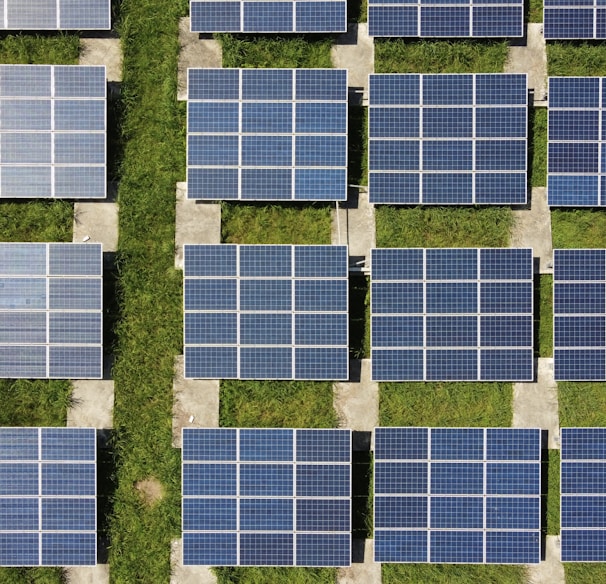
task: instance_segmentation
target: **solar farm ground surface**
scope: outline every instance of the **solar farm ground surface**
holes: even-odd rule
[[[125,0],[112,21],[123,43],[125,76],[119,106],[121,131],[114,147],[120,162],[120,319],[116,329],[117,344],[115,428],[116,482],[111,531],[114,549],[109,559],[113,582],[169,582],[169,541],[180,534],[180,457],[171,444],[173,356],[181,352],[181,274],[174,270],[174,187],[185,176],[185,106],[176,102],[177,38],[178,19],[188,14],[188,0]],[[381,424],[508,426],[511,421],[511,386],[507,384],[385,384],[381,389]],[[382,208],[377,215],[379,246],[506,246],[512,221],[508,209],[411,209]],[[221,384],[221,424],[227,426],[275,426],[327,427],[336,424],[330,385],[286,382],[246,384],[246,394],[238,381]],[[328,243],[330,236],[330,215],[327,206],[299,207],[250,205],[224,207],[223,241],[243,243]],[[410,72],[440,72],[451,62],[462,72],[501,71],[507,47],[499,43],[382,41],[377,45],[376,72],[388,72],[387,63],[401,63]],[[221,35],[225,66],[330,67],[330,46],[334,39],[237,38]],[[64,425],[69,401],[69,384],[55,381],[17,382],[0,382],[0,425]],[[4,241],[71,241],[72,204],[57,201],[2,205],[0,239]],[[424,566],[390,566],[383,570],[383,582],[516,583],[524,581],[523,571],[516,567]],[[8,63],[75,63],[79,39],[72,35],[47,37],[7,36],[0,41],[0,61]],[[560,425],[606,425],[605,384],[560,384]],[[554,247],[606,247],[603,215],[590,211],[552,211]],[[606,75],[606,48],[588,43],[552,43],[548,46],[549,75]],[[217,571],[220,584],[335,582],[335,570],[281,569],[225,569]],[[536,111],[530,141],[533,154],[532,185],[544,186],[545,119]],[[61,570],[4,570],[0,570],[1,584],[61,583]],[[541,278],[538,292],[541,303],[539,349],[541,357],[551,354],[549,281]],[[548,533],[557,533],[558,477],[556,453],[549,457]],[[164,498],[152,507],[143,504],[133,485],[146,477],[154,477],[164,486]],[[582,584],[606,579],[606,567],[590,564],[567,567],[569,581]],[[530,5],[530,21],[540,21],[543,12],[539,2]],[[356,169],[357,184],[365,182],[362,162]],[[259,411],[274,410],[274,416],[258,419]],[[428,395],[433,397],[424,410],[419,405]],[[359,356],[365,356],[363,343],[357,343]],[[364,6],[353,18],[364,20]],[[266,407],[269,394],[274,398],[270,408]],[[483,401],[485,407],[471,407]]]

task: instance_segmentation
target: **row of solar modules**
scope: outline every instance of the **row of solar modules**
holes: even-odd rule
[[[97,561],[96,464],[96,430],[91,428],[0,428],[0,566],[50,566],[95,565]]]
[[[0,7],[1,20],[0,28],[7,30],[108,30],[111,26],[111,0],[1,0]]]

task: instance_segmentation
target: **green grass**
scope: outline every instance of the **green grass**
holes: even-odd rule
[[[60,34],[55,36],[46,36],[18,34],[5,36],[0,41],[0,61],[4,64],[77,64],[78,60],[80,39],[77,35]]]
[[[510,207],[404,207],[378,206],[375,213],[377,247],[499,247],[508,245],[514,217]]]
[[[331,208],[327,205],[291,205],[285,206],[260,204],[224,203],[222,205],[221,229],[222,233],[222,242],[227,243],[266,244],[331,244]]]
[[[336,426],[336,415],[333,406],[333,393],[332,382],[284,381],[252,381],[222,380],[220,391],[220,426],[233,427],[270,427],[303,428],[307,427],[328,428]]]
[[[546,525],[542,526],[548,535],[556,535],[560,533],[560,450],[550,449],[548,452],[547,464],[543,463],[541,468],[542,473],[547,472],[547,480],[543,480],[542,483],[544,490],[541,495],[545,497],[546,509]]]
[[[574,41],[547,42],[547,54],[548,76],[602,76],[606,75],[606,46],[602,43],[598,43]]]
[[[599,210],[589,209],[551,209],[552,240],[554,249],[567,248],[606,248],[606,214]]]
[[[532,187],[542,187],[546,186],[547,163],[547,108],[537,108],[529,107],[529,125],[531,134],[529,138],[530,179],[530,183]]]
[[[382,564],[382,584],[418,584],[422,583],[441,584],[521,584],[525,583],[525,571],[523,567],[499,565],[459,565],[437,564]]]
[[[61,568],[0,568],[0,584],[66,584],[66,576],[64,572]]]
[[[512,420],[512,385],[505,383],[469,383],[461,382],[437,383],[410,382],[406,383],[380,383],[379,417],[380,426],[418,426],[439,427],[443,426],[502,427],[510,427]]]
[[[606,564],[594,563],[564,563],[565,574],[566,582],[572,584],[597,584],[606,581]]]
[[[61,380],[5,380],[0,380],[0,400],[3,406],[0,410],[0,426],[65,426],[67,418],[67,410],[71,402],[71,382]]]
[[[46,242],[50,241],[67,242],[72,241],[73,215],[74,211],[73,204],[65,201],[45,201],[39,200],[27,202],[3,202],[0,217],[0,240],[18,242],[29,241]]]
[[[332,68],[331,54],[332,39],[301,36],[300,35],[284,37],[275,36],[239,37],[229,34],[216,34],[222,48],[222,63],[224,68]]]
[[[606,426],[606,383],[594,382],[558,382],[559,396],[559,414],[561,427],[599,427]]]
[[[503,71],[508,51],[508,44],[503,41],[479,41],[475,40],[439,41],[391,39],[376,39],[375,44],[375,73],[499,73]]]
[[[529,0],[528,13],[528,17],[527,21],[531,23],[543,23],[543,0]]]
[[[282,567],[272,568],[213,568],[217,578],[218,584],[330,584],[334,584],[336,577],[336,570],[332,569],[304,568],[286,568]]]
[[[538,285],[535,278],[535,294],[534,303],[535,311],[534,315],[535,323],[535,346],[538,352],[538,357],[552,357],[553,349],[553,279],[551,275],[539,275]]]

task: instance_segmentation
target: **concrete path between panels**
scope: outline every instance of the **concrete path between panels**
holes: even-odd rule
[[[545,558],[538,564],[529,565],[527,568],[527,580],[528,584],[565,584],[565,573],[563,565],[560,560],[560,545],[558,536],[546,536]]]
[[[118,208],[115,198],[116,185],[111,183],[108,186],[108,199],[88,202],[78,201],[74,203],[73,238],[74,243],[88,242],[95,243],[101,243],[103,247],[103,252],[117,252],[119,231]]]
[[[171,571],[170,584],[216,584],[217,579],[210,567],[202,566],[183,566],[182,553],[183,546],[182,539],[172,540],[171,549]]]
[[[374,562],[374,539],[368,539],[366,540],[353,540],[352,553],[352,563],[350,567],[337,569],[337,584],[381,584],[382,580],[381,568],[381,564]]]
[[[121,42],[119,38],[80,38],[80,44],[79,65],[96,66],[104,65],[106,68],[106,77],[108,82],[122,82],[122,57]]]

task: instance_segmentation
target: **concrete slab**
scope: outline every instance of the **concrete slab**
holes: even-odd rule
[[[553,252],[551,232],[551,216],[547,202],[546,187],[541,187],[533,188],[529,205],[524,207],[513,210],[514,222],[511,235],[511,247],[533,247],[533,257],[539,259],[538,266],[535,260],[535,266],[541,274],[553,273]]]
[[[349,245],[349,258],[370,258],[370,249],[376,245],[375,213],[373,205],[369,203],[367,189],[350,189],[347,202],[338,204],[337,210],[333,211],[331,231],[331,240],[334,245]]]
[[[196,244],[217,244],[221,242],[221,204],[190,200],[186,199],[186,183],[180,181],[177,185],[176,204],[176,230],[175,239],[176,249],[175,264],[178,269],[183,269],[183,245],[187,243]]]
[[[374,72],[374,41],[368,34],[368,28],[366,23],[349,23],[347,33],[336,38],[336,43],[332,46],[331,53],[332,62],[334,67],[348,69],[348,87],[358,91],[352,95],[358,98],[350,100],[355,104],[368,103],[368,75]]]
[[[511,45],[504,70],[507,73],[528,73],[528,88],[533,91],[535,101],[542,102],[546,99],[547,85],[547,64],[546,45],[543,33],[543,23],[529,23],[527,26],[526,45]]]
[[[99,243],[103,244],[103,252],[113,252],[117,250],[118,242],[118,204],[109,200],[105,201],[85,202],[75,202],[74,207],[73,234],[73,242],[89,241],[95,243]]]
[[[105,65],[106,69],[107,82],[118,82],[122,81],[122,57],[121,42],[119,38],[80,38],[80,44],[79,65]]]
[[[174,398],[173,405],[173,446],[181,449],[181,430],[185,427],[219,427],[219,380],[193,380],[184,378],[184,357],[180,355],[175,358],[175,375],[173,383]]]
[[[548,431],[548,449],[560,449],[559,424],[558,393],[556,383],[554,379],[553,358],[539,358],[538,362],[536,383],[513,383],[513,421],[512,426],[518,428],[540,428]]]
[[[109,564],[99,564],[95,566],[75,567],[69,567],[65,569],[66,579],[67,584],[109,584]]]
[[[528,584],[565,584],[565,573],[564,568],[560,560],[560,543],[559,536],[546,536],[545,560],[537,564],[527,566],[527,580]]]
[[[346,382],[338,382],[334,384],[334,405],[339,421],[339,426],[362,432],[371,432],[378,425],[379,417],[379,384],[371,381],[371,365],[369,359],[350,361],[350,380]]]
[[[113,380],[73,380],[72,404],[67,413],[67,427],[90,427],[98,429],[109,429],[113,427],[114,385]]]
[[[352,565],[348,568],[340,568],[337,572],[337,584],[380,584],[382,580],[381,571],[381,564],[374,562],[374,539],[368,539],[366,540],[353,540],[352,545]]]
[[[187,100],[187,68],[218,68],[222,67],[222,54],[221,45],[211,37],[202,39],[200,34],[190,32],[190,17],[180,18],[179,25],[179,39],[180,51],[178,65],[178,100],[184,101]]]
[[[201,566],[184,566],[182,560],[182,539],[171,541],[171,571],[170,584],[216,584],[217,580],[216,577],[209,567]]]

